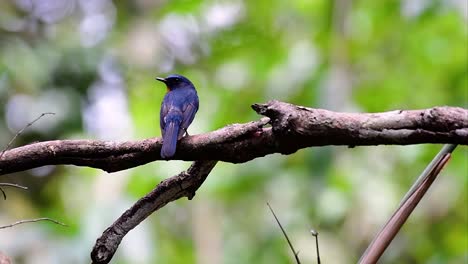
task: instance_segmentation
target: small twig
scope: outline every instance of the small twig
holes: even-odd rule
[[[317,263],[320,264],[321,264],[320,256],[319,251],[319,246],[318,237],[319,233],[314,230],[310,230],[311,234],[315,237],[316,243],[317,260]]]
[[[359,264],[376,263],[394,238],[427,191],[444,166],[450,158],[451,154],[457,145],[455,144],[446,144],[443,148],[433,160],[426,168],[416,181],[402,200],[399,206],[382,229],[377,235],[366,250],[359,261]]]
[[[13,187],[25,190],[29,189],[28,188],[28,187],[17,184],[11,183],[0,183],[0,186],[4,186]]]
[[[21,220],[14,223],[8,225],[0,226],[0,229],[10,228],[11,227],[22,224],[27,223],[37,222],[42,221],[49,221],[62,226],[67,226],[67,225],[56,220],[49,218],[39,218],[35,219]]]
[[[269,203],[267,201],[267,205],[272,213],[282,232],[285,237],[290,248],[293,253],[297,264],[299,264],[301,263],[298,257],[299,252],[296,252],[290,240],[276,215],[273,210]]]
[[[25,190],[29,189],[27,187],[16,184],[10,183],[0,183],[0,186],[4,186],[19,188]],[[4,199],[5,201],[7,197],[5,191],[0,187],[0,191],[2,192]]]
[[[49,112],[45,112],[47,113],[43,113],[35,119],[27,124],[27,125],[17,132],[9,142],[5,148],[1,151],[0,156],[0,160],[1,160],[5,152],[9,149],[16,138],[22,134],[24,130],[33,125],[33,124],[44,116],[49,114],[53,115],[56,113]],[[0,183],[0,186],[6,186],[14,187],[23,189],[27,190],[27,187],[21,186],[16,184],[6,183]],[[0,190],[5,201],[7,198],[5,191],[0,187]]]
[[[31,126],[36,122],[46,115],[55,115],[55,113],[50,112],[47,112],[43,113],[35,119],[27,124],[27,125],[17,132],[0,154],[0,161],[5,152],[6,151],[10,148],[15,139],[23,133],[25,129],[26,129]]]

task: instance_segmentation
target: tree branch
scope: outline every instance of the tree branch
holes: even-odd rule
[[[91,253],[91,258],[94,264],[109,263],[123,238],[127,233],[150,215],[168,203],[183,197],[187,197],[190,201],[194,196],[196,191],[202,184],[218,161],[195,161],[188,170],[165,180],[158,184],[155,189],[139,200],[121,216],[108,228],[104,231],[100,238],[98,238]]]
[[[468,110],[456,107],[437,107],[421,110],[403,110],[380,113],[341,113],[320,109],[314,109],[276,101],[271,101],[265,104],[255,104],[251,107],[258,113],[269,117],[272,127],[264,127],[269,122],[266,118],[248,123],[231,125],[209,133],[185,137],[179,142],[176,155],[172,159],[192,161],[197,160],[218,160],[235,163],[244,162],[273,153],[289,154],[306,147],[330,145],[339,145],[356,146],[389,144],[402,145],[428,143],[448,143],[468,145]],[[67,164],[97,168],[110,172],[131,168],[160,159],[161,138],[144,139],[146,140],[120,142],[89,140],[58,140],[35,143],[6,151],[0,161],[0,175],[21,171],[45,165]]]

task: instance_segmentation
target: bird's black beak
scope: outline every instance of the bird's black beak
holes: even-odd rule
[[[166,79],[161,77],[156,77],[156,80],[160,81],[164,83],[166,83]]]

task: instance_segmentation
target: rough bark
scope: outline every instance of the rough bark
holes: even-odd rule
[[[154,212],[168,203],[183,197],[190,199],[195,195],[195,191],[200,187],[218,161],[195,161],[188,170],[165,180],[158,184],[156,188],[138,201],[112,224],[111,226],[104,231],[100,238],[98,238],[94,247],[91,253],[91,258],[94,264],[109,263],[123,238],[127,233]]]
[[[389,144],[402,145],[428,143],[448,143],[468,145],[468,110],[456,107],[437,107],[421,110],[402,110],[380,113],[342,113],[304,107],[276,101],[271,101],[265,104],[256,104],[251,107],[258,113],[270,118],[243,124],[234,124],[209,133],[186,137],[179,142],[176,154],[172,159],[189,161],[202,160],[217,160],[235,163],[244,162],[273,153],[289,154],[306,147],[330,145],[339,145],[356,146]],[[160,137],[142,140],[121,142],[90,140],[60,140],[40,142],[12,149],[3,153],[0,160],[0,175],[21,171],[41,166],[64,164],[93,167],[113,172],[138,166],[161,159],[160,155],[161,141]],[[271,127],[266,126],[269,121]]]

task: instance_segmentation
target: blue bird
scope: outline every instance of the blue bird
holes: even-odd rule
[[[187,130],[189,126],[192,122],[199,107],[199,99],[195,87],[190,80],[183,76],[174,74],[164,78],[158,77],[155,79],[166,84],[167,88],[167,92],[161,104],[160,117],[160,126],[163,139],[163,143],[161,151],[161,158],[166,159],[170,158],[175,155],[176,149],[177,141],[186,134],[188,135]]]

